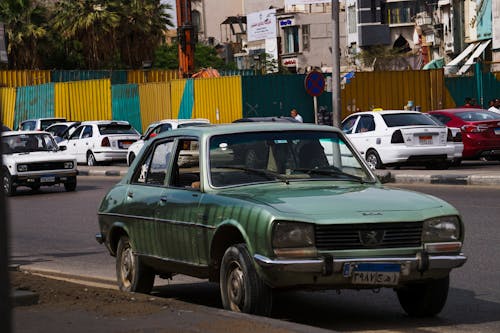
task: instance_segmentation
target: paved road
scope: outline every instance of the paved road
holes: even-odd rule
[[[321,328],[345,331],[370,332],[376,330],[391,332],[500,332],[500,291],[497,284],[500,279],[500,226],[497,222],[500,215],[500,187],[477,186],[409,185],[398,184],[397,187],[407,187],[439,196],[455,205],[462,213],[466,222],[467,233],[465,247],[469,260],[465,266],[453,272],[449,301],[441,315],[435,319],[409,319],[403,314],[392,290],[382,290],[378,295],[368,291],[346,291],[338,295],[333,291],[325,292],[295,292],[278,295],[274,318]],[[89,275],[114,280],[114,261],[93,238],[97,229],[96,214],[97,206],[103,194],[117,179],[112,177],[80,177],[78,191],[74,193],[68,193],[55,189],[48,189],[33,195],[29,191],[9,199],[12,236],[11,244],[13,261],[33,268],[59,270],[65,273]],[[156,289],[159,296],[171,297],[193,303],[221,308],[217,286],[194,279],[186,278],[181,285],[165,285]]]

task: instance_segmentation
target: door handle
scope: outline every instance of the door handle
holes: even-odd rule
[[[160,201],[163,205],[164,204],[167,202],[167,197],[166,196],[162,196],[161,198],[160,196]]]
[[[134,193],[129,191],[128,193],[127,191],[127,197],[132,198],[133,198],[134,194]]]

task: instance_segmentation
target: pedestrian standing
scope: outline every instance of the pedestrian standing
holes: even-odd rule
[[[295,119],[295,120],[299,122],[303,122],[303,118],[301,116],[294,107],[290,112],[291,117]]]

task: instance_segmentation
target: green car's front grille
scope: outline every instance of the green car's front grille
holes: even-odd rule
[[[335,225],[315,225],[315,239],[318,250],[328,251],[373,248],[373,249],[388,248],[411,247],[417,247],[421,245],[422,229],[423,222],[385,223],[361,224]]]

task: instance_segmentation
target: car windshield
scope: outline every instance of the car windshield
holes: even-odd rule
[[[279,132],[258,132],[215,136],[211,138],[209,155],[211,184],[216,187],[222,187],[267,182],[283,182],[311,180],[344,180],[360,182],[375,182],[373,176],[360,161],[351,148],[338,133],[323,131],[281,131]]]
[[[130,125],[126,124],[121,124],[111,123],[109,124],[99,124],[98,127],[100,134],[104,135],[115,134],[131,134],[136,135],[138,134],[136,130]]]
[[[4,154],[25,153],[33,152],[38,151],[54,151],[58,149],[56,144],[53,139],[49,134],[20,134],[18,135],[6,136],[2,137],[2,146]]]
[[[490,111],[474,110],[470,110],[472,111],[467,111],[459,112],[455,113],[456,116],[465,121],[481,121],[496,120],[500,119],[500,114]]]
[[[186,123],[178,124],[178,128],[190,127],[195,126],[201,126],[208,125],[207,123],[203,122],[194,122],[190,123]]]
[[[412,126],[417,125],[427,125],[436,126],[435,122],[424,114],[416,113],[397,113],[393,114],[385,114],[381,116],[388,127]]]

